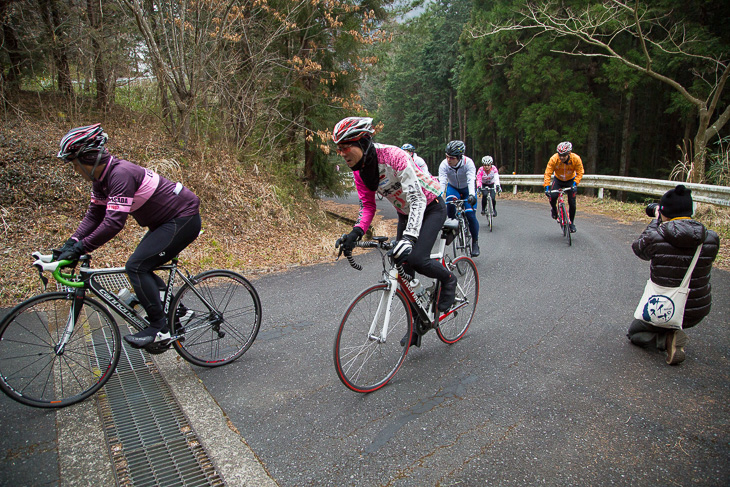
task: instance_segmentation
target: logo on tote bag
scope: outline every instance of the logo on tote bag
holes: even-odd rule
[[[659,323],[665,323],[672,319],[675,312],[675,304],[668,296],[662,295],[652,295],[648,300],[643,311],[643,320],[645,321]]]

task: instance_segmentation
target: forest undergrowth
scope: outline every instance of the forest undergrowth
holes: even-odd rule
[[[351,223],[333,216],[333,213],[354,221],[358,213],[357,205],[341,205],[311,197],[302,183],[277,181],[269,169],[273,161],[259,157],[241,161],[230,152],[204,144],[191,143],[184,151],[174,144],[155,119],[119,109],[101,116],[68,117],[55,102],[29,94],[4,114],[0,134],[0,307],[8,307],[42,290],[38,274],[31,266],[31,251],[47,251],[62,244],[76,228],[88,206],[90,185],[55,157],[60,139],[72,127],[101,121],[110,138],[107,146],[112,154],[152,169],[172,180],[182,182],[200,196],[203,231],[199,238],[180,255],[181,264],[192,273],[212,268],[229,268],[251,277],[303,265],[334,262],[336,255],[333,244],[337,237],[351,229]],[[93,253],[93,266],[123,266],[146,230],[129,220],[121,234]],[[579,212],[599,213],[623,222],[648,221],[642,205],[579,196]],[[721,254],[715,264],[719,269],[730,270],[730,250],[722,244],[730,237],[730,210],[708,205],[699,205],[696,218],[721,234]],[[374,234],[395,235],[395,223],[375,216]],[[543,194],[524,192],[513,195],[505,191],[503,198],[544,201]]]
[[[146,119],[134,113],[120,110],[101,116],[69,117],[55,107],[54,100],[39,100],[37,95],[27,94],[13,110],[4,112],[0,135],[0,307],[8,307],[42,290],[36,269],[31,268],[31,252],[60,247],[76,228],[88,206],[91,185],[55,157],[60,139],[73,127],[100,122],[109,136],[107,147],[112,154],[149,168],[192,189],[201,199],[202,232],[198,239],[180,254],[181,264],[192,273],[213,268],[233,269],[249,277],[314,263],[335,262],[334,242],[339,235],[350,230],[351,225],[328,215],[326,210],[339,211],[336,205],[310,197],[308,189],[300,184],[276,181],[267,170],[271,162],[262,158],[240,161],[228,151],[191,143],[185,151],[175,145],[154,118]],[[93,267],[122,266],[146,231],[130,218],[122,232],[111,241],[93,253]],[[355,218],[358,211],[341,210]],[[377,227],[383,224],[379,216],[373,224]]]

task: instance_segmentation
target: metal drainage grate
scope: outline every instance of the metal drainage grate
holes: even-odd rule
[[[105,433],[114,467],[118,486],[224,486],[224,482],[215,471],[212,463],[156,366],[147,353],[141,350],[133,350],[123,345],[120,360],[115,373],[106,384],[103,391],[97,394]]]

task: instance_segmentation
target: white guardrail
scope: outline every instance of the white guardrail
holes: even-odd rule
[[[580,188],[588,187],[593,188],[598,188],[598,198],[603,198],[603,189],[626,191],[654,196],[661,196],[667,191],[674,188],[681,183],[692,190],[692,197],[694,201],[724,206],[730,206],[730,187],[662,180],[600,175],[584,175],[579,185]],[[514,194],[517,190],[517,186],[543,186],[544,175],[524,175],[500,174],[500,182],[502,186],[509,185],[514,185]]]

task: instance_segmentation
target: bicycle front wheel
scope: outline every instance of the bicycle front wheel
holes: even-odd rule
[[[372,392],[384,386],[397,372],[403,363],[408,352],[412,330],[412,314],[405,297],[399,289],[389,304],[388,302],[389,291],[386,284],[378,284],[361,292],[349,306],[340,324],[335,341],[333,352],[335,368],[338,376],[344,385],[355,392],[365,393]],[[384,331],[387,305],[390,304],[390,316]]]
[[[564,204],[561,203],[559,207],[560,224],[563,232],[563,236],[569,236],[568,216]]]
[[[460,257],[448,265],[450,271],[456,275],[458,281],[456,291],[455,304],[448,313],[441,316],[436,330],[438,336],[444,343],[453,344],[462,338],[469,327],[474,315],[479,295],[479,278],[475,263],[470,258]]]
[[[491,232],[492,230],[493,218],[493,203],[491,197],[489,197],[487,203],[488,210],[487,211],[487,216],[489,231]]]
[[[109,379],[117,366],[121,348],[120,333],[117,325],[107,308],[86,296],[72,333],[61,350],[59,345],[66,331],[74,298],[73,294],[54,292],[33,297],[16,306],[0,323],[0,388],[11,398],[25,405],[42,408],[60,408],[83,401],[99,390]]]
[[[207,367],[221,366],[234,361],[246,352],[255,340],[260,327],[262,311],[259,297],[253,285],[242,275],[229,270],[210,270],[193,277],[194,288],[185,283],[180,289],[173,300],[170,320],[172,335],[183,335],[180,339],[173,342],[174,349],[186,360],[196,365]]]

